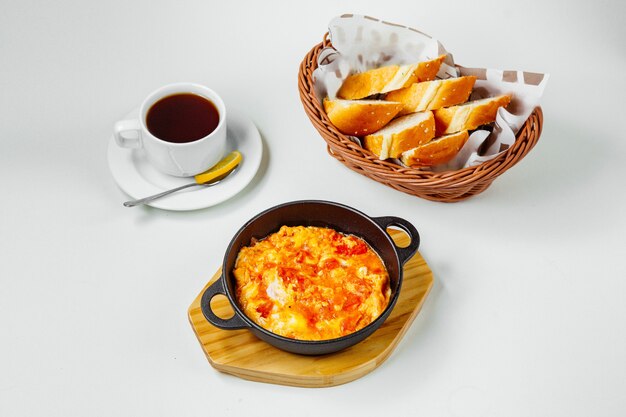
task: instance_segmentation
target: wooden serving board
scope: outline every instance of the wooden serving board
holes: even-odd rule
[[[223,330],[213,326],[205,319],[200,307],[200,299],[205,289],[221,276],[221,269],[217,272],[189,307],[188,314],[189,320],[206,356],[213,367],[219,371],[254,381],[302,387],[325,387],[338,385],[352,381],[370,372],[380,365],[393,351],[417,315],[433,284],[432,273],[422,256],[418,253],[404,265],[404,279],[400,295],[396,305],[388,318],[370,337],[352,347],[336,353],[319,356],[306,356],[289,353],[278,349],[260,340],[247,330]],[[213,309],[218,316],[226,318],[232,316],[233,310],[225,296],[216,296],[212,302]],[[395,241],[402,246],[408,243],[408,238],[405,234],[393,230],[389,230]]]

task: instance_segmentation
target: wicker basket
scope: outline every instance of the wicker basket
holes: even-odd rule
[[[534,110],[519,131],[515,142],[510,148],[495,158],[479,165],[449,172],[433,172],[424,168],[408,168],[389,162],[379,160],[376,156],[352,141],[333,126],[314,94],[312,74],[317,66],[317,56],[323,48],[331,44],[326,35],[323,41],[315,46],[305,57],[300,66],[298,83],[301,99],[306,113],[315,127],[327,143],[327,149],[330,155],[340,161],[350,169],[400,191],[429,200],[444,202],[457,202],[483,192],[500,175],[519,161],[535,146],[541,134],[543,119],[542,109],[538,107]]]

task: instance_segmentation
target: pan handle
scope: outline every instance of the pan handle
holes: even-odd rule
[[[219,279],[206,289],[201,298],[201,309],[206,319],[213,325],[222,329],[232,330],[250,327],[240,316],[236,311],[234,316],[228,319],[223,319],[219,317],[212,311],[210,303],[213,297],[219,294],[226,295],[223,282],[224,276],[222,275]]]
[[[376,223],[386,232],[386,229],[390,226],[394,226],[398,227],[407,233],[411,240],[408,246],[403,248],[399,247],[393,243],[396,247],[401,265],[403,265],[416,253],[420,243],[420,237],[418,231],[413,225],[413,224],[406,220],[398,217],[390,216],[386,216],[384,217],[378,217],[371,219]]]

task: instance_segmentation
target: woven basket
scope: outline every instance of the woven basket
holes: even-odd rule
[[[306,113],[315,127],[327,143],[328,153],[354,171],[400,191],[426,199],[443,202],[457,202],[478,194],[487,189],[495,179],[523,158],[535,145],[540,137],[543,121],[543,115],[540,107],[535,108],[518,133],[515,142],[510,148],[493,159],[478,165],[454,171],[440,172],[433,172],[425,168],[408,168],[389,162],[380,160],[374,155],[337,130],[330,121],[314,94],[312,73],[317,67],[317,57],[321,50],[331,44],[326,34],[323,41],[311,49],[300,65],[298,82],[300,95]]]

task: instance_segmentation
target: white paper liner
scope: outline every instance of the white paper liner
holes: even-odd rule
[[[329,35],[333,46],[322,49],[318,57],[318,67],[313,73],[315,94],[321,105],[323,97],[335,98],[338,90],[348,75],[387,65],[402,65],[433,59],[443,54],[448,54],[437,76],[438,80],[465,75],[475,75],[477,79],[470,100],[506,94],[512,94],[512,99],[507,109],[500,108],[492,131],[484,130],[475,130],[466,143],[453,160],[446,164],[432,167],[436,171],[455,170],[479,164],[495,157],[513,144],[517,133],[539,102],[550,74],[533,73],[520,71],[508,71],[480,68],[456,67],[452,56],[439,41],[420,31],[409,27],[383,21],[366,16],[347,14],[333,19],[329,25]],[[351,138],[360,143],[358,137]]]

